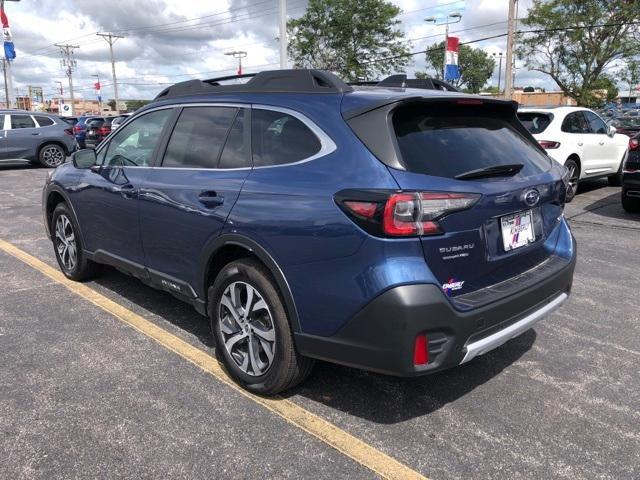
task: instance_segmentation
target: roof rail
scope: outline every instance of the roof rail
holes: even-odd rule
[[[389,87],[412,88],[436,90],[452,91],[457,92],[460,90],[448,83],[441,80],[427,77],[422,79],[409,79],[406,74],[396,74],[388,77],[378,83],[377,86],[382,87]]]
[[[326,71],[311,69],[292,69],[286,70],[265,71],[255,74],[236,75],[205,80],[191,80],[175,84],[163,90],[155,97],[156,101],[175,97],[199,94],[234,93],[284,92],[289,93],[344,93],[354,90],[335,75]],[[240,84],[223,85],[219,82],[243,78],[252,78],[247,83]]]

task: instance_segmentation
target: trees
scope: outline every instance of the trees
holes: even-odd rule
[[[495,67],[495,62],[487,53],[480,49],[476,49],[467,45],[460,45],[458,60],[459,70],[461,75],[459,79],[451,83],[457,87],[464,87],[473,93],[478,93],[486,83],[491,76]],[[442,75],[444,60],[444,42],[440,42],[432,45],[426,49],[426,63],[428,67],[432,67],[435,72],[435,78],[442,79]],[[419,72],[415,74],[418,78],[427,76],[427,74]]]
[[[291,37],[288,50],[295,66],[299,68],[316,68],[334,71],[347,80],[370,80],[381,75],[397,72],[408,64],[409,45],[404,40],[404,33],[397,28],[400,21],[395,18],[401,12],[399,8],[384,0],[310,0],[306,12],[301,18],[288,21],[288,30]]]
[[[632,92],[632,89],[640,83],[640,61],[634,59],[630,59],[627,63],[621,74],[622,79],[628,84],[628,95],[630,96]]]
[[[554,80],[565,94],[574,99],[582,106],[594,106],[602,103],[602,99],[594,90],[602,88],[604,71],[616,60],[629,58],[640,51],[639,43],[640,37],[638,25],[633,23],[640,17],[640,2],[624,0],[588,0],[576,2],[575,0],[535,0],[526,17],[522,22],[527,30],[538,30],[521,38],[518,54],[525,62],[529,69],[547,74]]]

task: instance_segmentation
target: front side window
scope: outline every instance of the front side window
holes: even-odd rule
[[[119,131],[111,140],[106,148],[106,152],[101,163],[107,166],[146,166],[151,163],[153,153],[157,145],[164,126],[172,113],[172,109],[163,109],[143,115]]]
[[[11,129],[31,128],[35,128],[35,124],[32,118],[28,115],[24,115],[12,114],[11,117]]]
[[[51,118],[43,116],[36,116],[34,117],[40,127],[50,126],[54,124],[54,122]]]
[[[169,140],[162,164],[163,167],[193,168],[216,168],[219,155],[232,122],[238,109],[231,107],[186,107],[182,111]]]
[[[589,132],[597,134],[606,134],[608,129],[605,123],[602,119],[592,112],[584,112],[589,125]]]
[[[321,148],[321,143],[317,136],[301,121],[293,116],[285,113],[270,110],[252,109],[252,139],[253,161],[254,166],[269,166],[293,163],[309,158],[318,153]]]

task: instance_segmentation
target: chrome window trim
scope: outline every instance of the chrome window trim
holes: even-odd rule
[[[313,132],[320,142],[321,146],[320,150],[315,154],[307,158],[295,162],[277,165],[256,166],[236,168],[199,168],[177,167],[147,166],[124,166],[120,168],[139,168],[173,170],[204,171],[235,171],[286,167],[306,163],[330,154],[337,150],[337,146],[333,140],[319,127],[311,120],[303,114],[290,108],[273,106],[264,104],[258,104],[223,102],[199,102],[195,103],[179,103],[168,105],[163,105],[146,110],[139,115],[131,115],[125,122],[121,124],[104,139],[96,151],[97,156],[105,148],[115,133],[125,127],[131,122],[145,114],[164,109],[168,109],[190,107],[210,107],[215,106],[222,107],[245,108],[274,111],[290,115],[299,120]]]

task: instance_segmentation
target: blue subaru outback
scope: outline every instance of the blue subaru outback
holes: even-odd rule
[[[82,150],[53,173],[43,189],[44,220],[61,270],[71,279],[82,280],[96,274],[105,263],[188,302],[209,319],[221,361],[239,383],[252,391],[272,395],[302,382],[317,359],[398,376],[418,376],[465,363],[531,328],[569,297],[576,258],[576,245],[563,214],[567,181],[563,167],[552,161],[516,118],[516,103],[430,88],[406,88],[411,83],[399,75],[376,86],[350,86],[330,73],[314,70],[260,72],[244,84],[224,84],[224,79],[187,81],[168,88],[103,141],[97,150]]]

